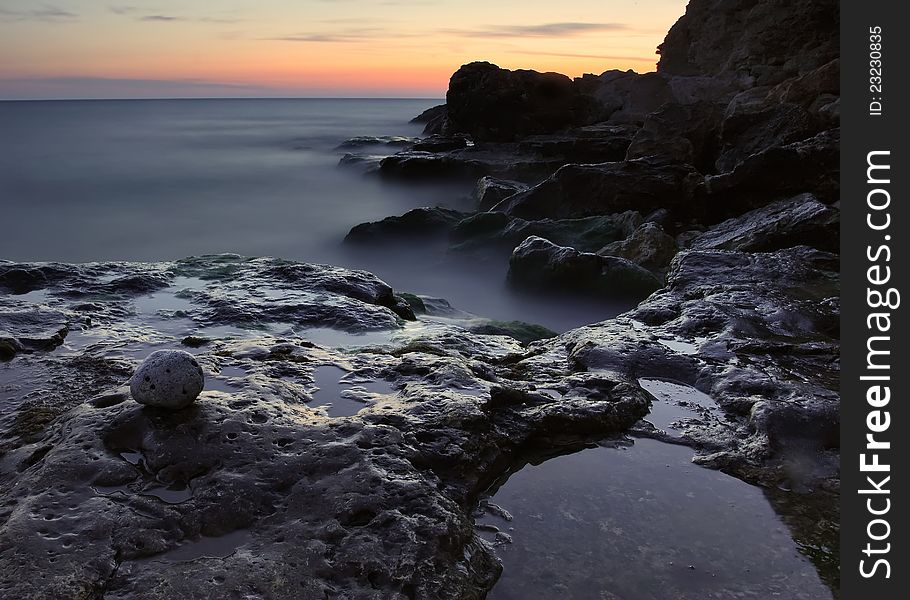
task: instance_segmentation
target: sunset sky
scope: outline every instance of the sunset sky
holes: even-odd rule
[[[378,96],[401,97],[443,97],[449,77],[462,63],[486,59],[504,67],[556,71],[573,76],[616,68],[652,71],[656,62],[655,48],[685,8],[686,0],[370,0],[180,0],[75,0],[51,2],[36,0],[0,0],[0,99],[54,98]]]

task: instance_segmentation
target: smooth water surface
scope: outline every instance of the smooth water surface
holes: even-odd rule
[[[611,317],[628,306],[572,300],[535,299],[511,293],[505,286],[506,259],[467,260],[448,255],[444,243],[429,247],[418,242],[397,248],[354,248],[340,243],[352,225],[402,213],[414,207],[439,205],[469,210],[471,183],[409,185],[386,182],[355,167],[338,167],[342,142],[355,136],[420,135],[422,126],[408,121],[439,100],[343,99],[171,100],[0,102],[0,207],[4,231],[0,239],[0,259],[30,261],[167,260],[202,254],[225,253],[283,258],[372,270],[398,290],[446,298],[460,309],[498,319],[535,321],[558,331]],[[391,153],[398,149],[372,147],[367,151]]]
[[[492,600],[530,600],[558,598],[568,600],[711,600],[745,599],[830,600],[831,592],[821,581],[813,564],[801,552],[761,490],[717,471],[705,469],[691,463],[692,449],[648,439],[636,439],[631,447],[597,447],[522,468],[497,489],[492,499],[512,520],[489,513],[479,518],[481,536],[498,544],[496,550],[505,567],[501,578],[488,597]],[[494,536],[491,526],[503,532]]]

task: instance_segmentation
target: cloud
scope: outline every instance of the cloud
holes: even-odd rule
[[[502,25],[473,30],[461,30],[449,29],[440,31],[466,37],[490,38],[509,37],[569,37],[591,33],[629,30],[628,26],[621,23],[558,22],[533,25]]]
[[[392,35],[391,33],[383,29],[377,28],[359,28],[357,29],[351,29],[339,30],[334,32],[304,33],[269,38],[265,38],[274,41],[302,42],[315,43],[335,43],[354,42],[385,37]],[[404,37],[408,34],[395,34],[395,37]]]
[[[77,19],[78,15],[54,5],[44,4],[35,8],[17,10],[0,7],[0,21],[9,22],[33,21],[48,22],[60,22],[71,21]]]
[[[108,10],[117,15],[134,18],[135,20],[143,22],[156,22],[160,23],[175,22],[186,22],[219,23],[224,24],[241,22],[237,19],[210,17],[202,17],[152,13],[150,9],[137,6],[119,5],[108,6]]]
[[[619,23],[597,23],[564,22],[533,25],[511,25],[491,26],[479,29],[440,29],[428,31],[422,34],[394,32],[379,28],[339,29],[334,31],[301,33],[264,39],[280,41],[320,43],[341,43],[388,37],[419,37],[423,35],[431,37],[435,34],[459,37],[476,38],[498,38],[543,37],[559,38],[570,37],[591,33],[611,31],[628,31],[629,26]]]

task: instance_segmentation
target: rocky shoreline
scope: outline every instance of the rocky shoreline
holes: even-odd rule
[[[365,165],[378,176],[408,180],[466,179],[475,183],[475,213],[429,207],[352,228],[346,242],[359,245],[446,238],[453,252],[474,253],[509,262],[509,282],[533,295],[553,288],[601,299],[629,294],[641,303],[622,316],[558,335],[530,324],[492,321],[461,312],[442,300],[397,292],[368,272],[273,259],[220,255],[157,263],[0,264],[0,423],[0,596],[22,598],[182,598],[227,595],[256,598],[484,598],[501,573],[494,549],[474,528],[474,514],[489,486],[530,461],[631,434],[691,447],[695,462],[760,486],[826,582],[836,590],[839,484],[838,3],[822,0],[798,2],[694,0],[667,35],[657,73],[612,72],[575,79],[472,62],[454,74],[445,105],[425,112],[426,138],[358,138],[344,143],[343,165]],[[140,360],[156,349],[188,349],[205,372],[206,389],[189,409],[165,412],[133,403],[127,383]],[[679,423],[674,436],[646,420],[655,398],[642,386],[646,380],[664,380],[705,393],[717,406]],[[363,406],[354,416],[337,416],[317,400],[319,368],[340,368],[349,399]],[[361,151],[377,144],[399,151],[380,160]]]

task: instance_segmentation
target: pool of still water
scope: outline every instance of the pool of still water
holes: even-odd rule
[[[503,575],[487,598],[494,600],[572,599],[579,600],[724,600],[735,599],[830,600],[832,595],[759,489],[725,474],[693,465],[691,448],[647,439],[635,439],[631,446],[597,447],[526,466],[509,477],[492,495],[491,501],[506,511],[498,515],[488,511],[477,519],[480,535],[491,542],[497,539],[496,552],[503,564]]]

